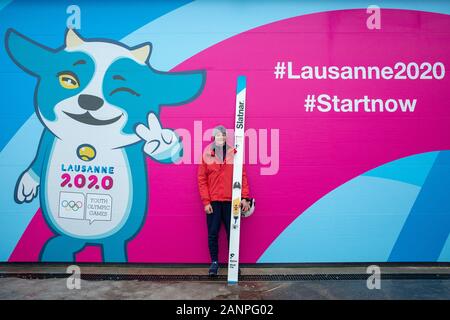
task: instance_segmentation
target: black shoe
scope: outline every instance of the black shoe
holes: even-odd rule
[[[209,269],[209,276],[214,277],[212,276],[216,276],[218,275],[219,265],[217,261],[213,261]]]

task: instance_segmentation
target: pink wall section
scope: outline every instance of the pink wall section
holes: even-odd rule
[[[450,44],[447,40],[450,20],[446,15],[400,10],[383,10],[382,23],[383,32],[367,29],[365,21],[367,17],[363,10],[347,10],[306,15],[274,23],[254,29],[222,42],[200,53],[178,66],[175,70],[207,69],[207,81],[204,91],[198,99],[187,105],[163,109],[161,117],[163,125],[172,128],[185,128],[193,131],[193,122],[201,120],[203,130],[222,123],[230,129],[233,125],[236,80],[238,75],[247,75],[247,128],[262,129],[280,129],[280,169],[277,175],[260,175],[261,164],[246,166],[252,195],[257,198],[258,205],[254,216],[242,222],[241,259],[242,263],[254,263],[283,230],[302,212],[327,193],[358,175],[387,162],[410,155],[430,151],[450,149],[448,104],[441,102],[449,100],[449,77],[439,80],[276,80],[273,73],[276,61],[293,61],[296,66],[362,65],[393,66],[397,62],[442,62],[449,68]],[[149,208],[146,222],[139,235],[128,244],[129,262],[195,263],[208,261],[206,223],[196,184],[196,165],[164,165],[148,160]],[[306,113],[303,104],[307,95],[323,93],[349,98],[361,98],[365,95],[376,98],[417,98],[417,104],[415,113]],[[39,210],[12,255],[9,261],[36,261],[40,250],[51,234]],[[100,261],[100,249],[88,248],[77,256],[78,261]],[[226,261],[225,244],[222,237],[221,260]]]

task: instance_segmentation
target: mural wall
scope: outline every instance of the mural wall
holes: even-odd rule
[[[0,1],[0,30],[3,41],[0,52],[0,127],[0,262],[208,263],[206,218],[197,188],[197,167],[216,124],[233,129],[236,79],[240,75],[247,76],[246,167],[252,197],[259,203],[253,215],[242,220],[241,263],[364,262],[450,262],[450,107],[449,102],[450,4],[439,1],[381,1],[369,9],[363,1],[247,1],[138,1],[90,2],[36,1]],[[228,261],[224,231],[219,253],[223,262]],[[230,129],[229,142],[234,140]]]

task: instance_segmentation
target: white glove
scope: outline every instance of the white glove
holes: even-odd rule
[[[16,188],[16,199],[18,203],[30,202],[37,196],[38,192],[39,183],[39,179],[36,180],[36,176],[33,171],[30,169],[23,173],[18,181]]]
[[[141,139],[145,141],[144,150],[146,154],[159,161],[164,160],[172,160],[172,162],[176,161],[180,156],[180,152],[182,148],[182,144],[180,142],[178,137],[172,129],[163,129],[157,117],[154,113],[149,113],[148,118],[148,127],[140,123],[136,128],[136,133]]]

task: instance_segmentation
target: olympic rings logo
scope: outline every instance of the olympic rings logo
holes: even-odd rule
[[[65,207],[66,211],[70,211],[71,210],[75,212],[82,208],[83,206],[82,202],[81,201],[77,201],[77,202],[70,200],[72,201],[63,200],[61,204],[64,209]]]

